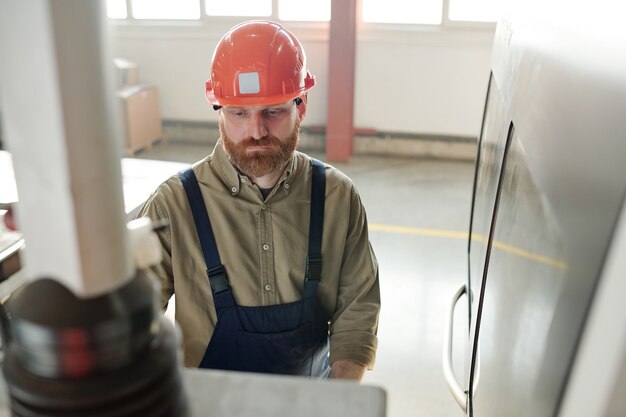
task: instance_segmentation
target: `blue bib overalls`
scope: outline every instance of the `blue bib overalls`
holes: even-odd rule
[[[323,163],[312,159],[313,166],[308,254],[302,299],[291,303],[267,306],[253,307],[240,306],[236,304],[225,269],[221,262],[205,205],[193,170],[189,169],[181,173],[180,177],[188,198],[205,261],[217,316],[217,322],[213,334],[200,365],[201,368],[296,375],[325,378],[331,373],[328,363],[328,317],[321,307],[317,293],[322,266],[321,249],[325,196],[325,175]]]

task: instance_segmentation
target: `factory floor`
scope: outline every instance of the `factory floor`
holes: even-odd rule
[[[442,342],[447,332],[446,316],[452,296],[466,276],[466,252],[474,163],[468,162],[363,156],[355,156],[346,164],[332,164],[352,178],[358,189],[367,212],[370,229],[370,239],[380,265],[381,310],[378,336],[379,344],[375,368],[366,374],[364,383],[384,387],[388,396],[387,417],[446,417],[463,415],[450,394],[442,373]],[[194,162],[210,153],[213,146],[170,142],[156,145],[150,150],[137,154],[136,158],[186,162]],[[466,305],[458,305],[455,319],[454,362],[457,379],[463,380],[465,342],[462,327],[468,325],[463,313],[468,309]],[[324,154],[311,154],[324,161]]]

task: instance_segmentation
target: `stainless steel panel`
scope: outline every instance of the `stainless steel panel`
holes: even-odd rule
[[[198,369],[182,369],[183,384],[188,397],[190,410],[189,417],[295,417],[385,417],[387,405],[386,393],[382,388],[357,384],[353,382],[340,380],[330,381],[313,380],[304,378]],[[7,395],[6,382],[0,373],[0,417],[8,417],[10,402]]]
[[[623,416],[626,409],[626,308],[624,308],[624,294],[626,294],[626,256],[626,205],[623,205],[619,220],[614,232],[604,265],[601,277],[593,298],[592,305],[585,324],[565,391],[559,410],[559,417],[588,417],[592,416],[615,417]]]
[[[481,350],[480,381],[476,391],[471,393],[470,414],[478,417],[495,416],[552,416],[557,414],[592,298],[602,271],[616,221],[622,206],[626,189],[626,117],[626,26],[618,24],[619,4],[605,0],[586,5],[558,0],[549,3],[530,0],[517,2],[497,29],[493,57],[493,77],[507,106],[500,122],[514,124],[515,130],[503,175],[502,192],[494,230],[495,234],[485,282],[481,284],[485,294],[483,306],[473,305],[474,313],[481,307],[483,312],[474,344]],[[478,234],[478,219],[489,216],[489,205],[481,215],[478,202],[480,178],[496,178],[499,166],[493,163],[492,173],[480,173],[488,167],[481,162],[478,169],[473,231]],[[480,252],[473,249],[470,245],[470,279],[476,300],[476,279]]]
[[[352,381],[332,380],[314,380],[298,377],[282,376],[196,369],[185,369],[183,373],[186,390],[189,396],[192,417],[321,417],[385,417],[387,404],[386,393],[382,388],[357,384]]]
[[[561,294],[568,265],[564,260],[563,238],[555,215],[548,201],[538,188],[528,167],[527,156],[518,137],[514,132],[507,154],[494,234],[480,322],[479,342],[481,353],[480,382],[472,397],[472,408],[475,416],[521,416],[526,414],[536,395],[535,390],[550,333],[550,327]]]
[[[473,340],[476,329],[476,321],[478,304],[474,300],[481,293],[490,229],[495,203],[500,172],[504,155],[508,125],[505,116],[508,110],[508,106],[502,96],[496,80],[492,76],[490,79],[481,134],[479,139],[470,222],[470,238],[468,246],[469,257],[467,290],[470,301],[468,305],[469,309],[470,325],[469,340]],[[469,371],[466,375],[465,386],[469,386]],[[469,349],[468,360],[471,356],[471,344]],[[470,363],[465,366],[470,370]]]
[[[472,238],[469,242],[469,289],[475,294],[479,293],[482,280],[487,241],[492,218],[500,170],[502,163],[506,138],[507,123],[505,119],[507,107],[496,81],[492,76],[490,79],[481,134],[479,139],[471,217],[470,222],[470,231]]]

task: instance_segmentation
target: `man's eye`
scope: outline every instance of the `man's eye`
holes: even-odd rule
[[[267,115],[270,117],[275,117],[279,116],[282,112],[282,110],[280,109],[270,109],[268,110],[267,111]]]

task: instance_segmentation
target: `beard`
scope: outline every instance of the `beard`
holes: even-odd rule
[[[283,170],[293,155],[298,142],[300,124],[297,120],[292,133],[283,141],[273,136],[266,136],[260,139],[248,138],[238,143],[233,142],[227,135],[223,125],[223,121],[219,120],[219,128],[222,146],[230,161],[240,172],[252,178],[259,178]],[[248,147],[265,146],[265,149],[259,150],[249,151]]]

